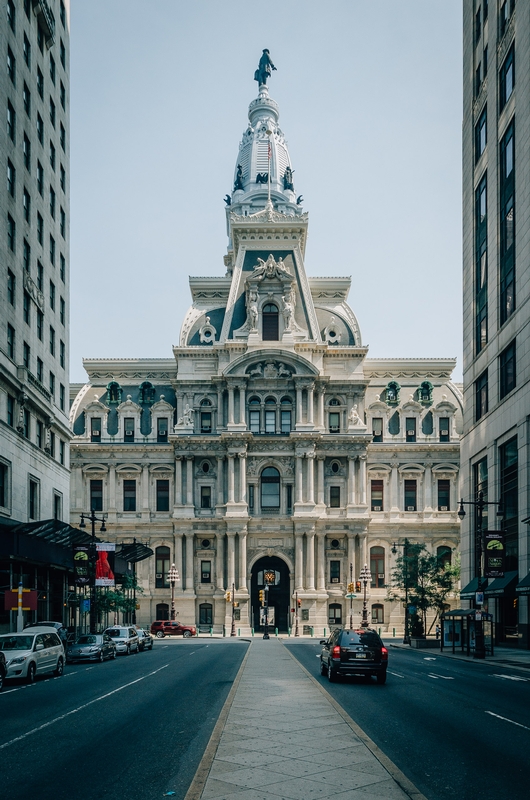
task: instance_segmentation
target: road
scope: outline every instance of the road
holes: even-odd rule
[[[158,799],[168,792],[174,792],[175,800],[181,800],[187,791],[248,646],[244,641],[170,640],[156,641],[153,650],[94,665],[83,664],[68,666],[62,678],[39,678],[34,686],[9,681],[0,695],[0,761],[2,765],[1,796],[13,800],[26,800],[30,796],[42,800],[92,800],[96,797],[114,800],[140,797],[144,800]]]
[[[285,642],[290,651],[325,688],[353,719],[429,800],[528,800],[530,784],[530,670],[456,660],[419,651],[390,647],[388,680],[384,687],[357,677],[335,684],[319,675],[320,644],[312,642]]]

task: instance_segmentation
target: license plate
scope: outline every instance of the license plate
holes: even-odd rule
[[[365,659],[367,658],[367,654],[365,653],[357,653],[353,656],[357,659]]]

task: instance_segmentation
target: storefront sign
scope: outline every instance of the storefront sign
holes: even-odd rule
[[[504,577],[504,562],[505,552],[504,535],[502,531],[486,531],[484,536],[485,548],[485,563],[484,576],[487,578],[500,578]]]
[[[88,585],[90,580],[89,569],[89,550],[88,546],[82,546],[74,546],[74,551],[73,558],[74,564],[75,584],[78,586],[83,586]]]

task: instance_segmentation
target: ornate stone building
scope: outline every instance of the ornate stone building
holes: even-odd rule
[[[106,514],[109,539],[145,542],[156,554],[139,565],[138,578],[144,589],[137,618],[143,623],[169,615],[169,567],[174,561],[180,576],[175,595],[179,619],[222,630],[230,625],[232,609],[224,594],[235,586],[236,624],[242,634],[261,627],[259,593],[267,581],[272,626],[284,632],[293,625],[293,610],[300,600],[300,630],[318,635],[348,618],[347,583],[357,582],[364,563],[371,568],[368,602],[370,620],[384,630],[403,630],[403,608],[385,600],[393,564],[392,542],[419,541],[448,558],[459,543],[456,513],[462,392],[451,381],[453,359],[368,360],[357,320],[347,301],[351,278],[309,278],[303,265],[309,219],[295,193],[289,151],[278,121],[278,107],[263,84],[249,108],[249,122],[238,151],[233,193],[225,199],[229,240],[225,276],[190,278],[192,301],[171,360],[85,360],[89,383],[73,389],[71,522],[91,507]],[[363,597],[359,591],[353,603],[354,622],[359,623]]]

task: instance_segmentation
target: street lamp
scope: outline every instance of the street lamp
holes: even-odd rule
[[[298,592],[295,592],[295,628],[294,635],[295,637],[299,637],[299,607]],[[301,605],[301,600],[300,603]]]
[[[360,576],[361,580],[363,584],[363,601],[362,618],[361,627],[365,628],[368,627],[367,595],[367,585],[370,580],[371,582],[371,573],[369,568],[367,564],[365,564],[361,571]]]
[[[79,526],[82,530],[86,528],[85,519],[91,523],[91,543],[90,547],[92,567],[93,573],[90,577],[90,608],[89,615],[90,633],[95,635],[96,631],[95,587],[95,561],[96,545],[95,526],[96,522],[101,522],[100,532],[106,532],[105,521],[105,515],[98,519],[93,508],[90,514],[82,513]]]
[[[169,580],[171,588],[171,620],[174,621],[175,619],[175,584],[180,581],[179,573],[174,563],[172,563],[168,575]]]
[[[235,597],[235,585],[233,582],[232,587],[232,591],[231,598],[232,602],[231,613],[231,630],[230,637],[236,637],[235,618],[235,604],[236,606]]]
[[[478,499],[474,501],[464,501],[461,498],[457,516],[462,520],[467,516],[463,505],[473,506],[476,511],[476,537],[475,539],[476,551],[477,594],[482,592],[483,562],[483,520],[484,508],[489,505],[497,506],[496,516],[500,518],[504,517],[503,505],[502,501],[485,501],[482,490],[478,494]],[[484,659],[486,655],[482,614],[479,619],[475,618],[475,642],[474,659]],[[477,603],[477,598],[475,597],[474,608],[483,603]]]
[[[409,632],[409,618],[408,595],[408,575],[409,571],[408,556],[409,541],[406,538],[403,544],[394,542],[391,551],[394,555],[397,553],[397,547],[403,547],[404,568],[403,572],[405,593],[405,604],[404,627],[404,631],[403,644],[410,644],[411,642]]]
[[[268,640],[270,639],[269,633],[268,610],[268,605],[269,601],[268,598],[269,590],[269,586],[266,582],[264,589],[265,595],[265,629],[263,639]]]

